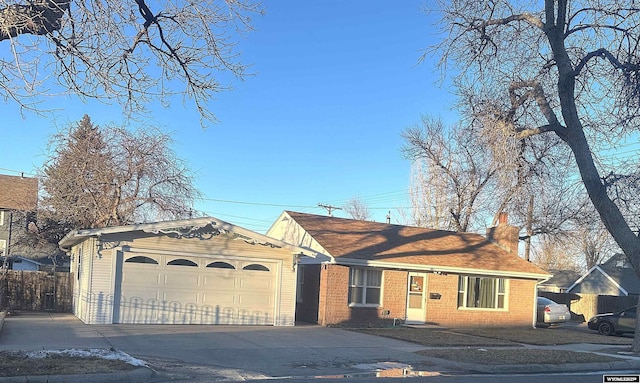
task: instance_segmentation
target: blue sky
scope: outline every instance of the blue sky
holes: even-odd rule
[[[243,63],[253,64],[248,71],[256,73],[242,81],[232,81],[233,91],[220,93],[211,106],[220,122],[203,131],[195,108],[176,99],[169,108],[151,106],[151,114],[142,121],[174,133],[176,155],[186,160],[197,176],[196,184],[206,198],[196,204],[196,209],[249,229],[264,232],[284,209],[322,214],[327,212],[315,205],[322,203],[340,206],[353,197],[360,197],[370,208],[376,221],[383,221],[390,209],[396,223],[399,218],[396,207],[408,205],[410,163],[400,153],[402,130],[418,123],[423,113],[453,119],[450,109],[454,99],[447,87],[440,84],[440,75],[432,60],[417,64],[423,49],[435,42],[434,15],[424,14],[425,1],[274,1],[264,1],[266,14],[255,19],[255,31],[239,42]],[[119,107],[91,102],[84,104],[73,98],[59,97],[48,101],[47,106],[57,111],[44,117],[28,114],[23,118],[15,104],[0,103],[2,143],[0,154],[0,173],[15,175],[17,171],[33,174],[43,164],[48,136],[87,113],[96,124],[116,123],[136,127],[139,122],[123,120]],[[345,216],[339,210],[335,216]]]

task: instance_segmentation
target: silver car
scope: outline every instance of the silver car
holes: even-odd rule
[[[563,323],[569,321],[572,315],[566,304],[559,304],[545,297],[537,297],[537,325],[550,326],[548,325]]]

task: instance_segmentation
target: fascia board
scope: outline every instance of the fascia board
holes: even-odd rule
[[[205,226],[210,224],[215,228],[238,234],[245,237],[288,249],[297,254],[301,254],[305,256],[316,257],[319,253],[315,251],[290,244],[252,231],[229,223],[223,220],[213,217],[200,217],[202,218],[169,221],[141,224],[118,226],[96,229],[85,229],[73,231],[69,233],[59,242],[59,247],[67,249],[89,237],[123,233],[138,231],[151,232],[155,232],[160,230],[179,227],[196,226]]]
[[[601,268],[599,266],[598,269],[605,277],[626,296],[630,295],[629,294],[628,292],[607,273]]]
[[[571,292],[571,290],[579,284],[593,272],[596,268],[602,270],[597,266],[598,265],[594,266],[583,275],[574,282],[567,290],[567,292]]]
[[[62,248],[69,248],[89,237],[138,231],[149,231],[158,230],[175,227],[188,226],[204,226],[207,224],[211,223],[213,217],[201,217],[203,218],[148,223],[107,227],[106,228],[86,229],[75,230],[70,232],[61,239],[58,244]]]
[[[439,266],[389,262],[344,258],[340,258],[331,263],[349,266],[353,266],[374,267],[391,269],[412,270],[417,270],[429,272],[437,272],[457,274],[464,274],[481,275],[507,277],[514,277],[530,279],[547,280],[552,276],[549,274],[539,274],[519,272],[500,271],[494,270],[466,268]]]
[[[625,289],[618,283],[607,273],[598,265],[593,267],[573,284],[568,288],[567,292],[571,292],[571,290],[579,284],[586,278],[594,272],[596,271],[599,272],[617,288],[626,296],[630,295],[626,289]]]

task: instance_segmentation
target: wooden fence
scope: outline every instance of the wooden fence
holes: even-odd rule
[[[3,270],[0,274],[0,309],[34,311],[71,312],[72,308],[73,281],[72,274],[67,272],[59,272],[23,271]]]
[[[572,319],[579,321],[587,321],[592,317],[598,314],[620,311],[638,304],[638,295],[624,296],[616,296],[589,294],[557,293],[543,292],[539,292],[539,296],[544,296],[558,303],[562,303],[567,305],[572,313]]]

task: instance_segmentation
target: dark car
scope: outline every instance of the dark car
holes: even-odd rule
[[[588,329],[597,330],[600,334],[609,336],[612,335],[617,335],[625,333],[634,333],[635,327],[637,308],[633,307],[622,311],[614,313],[599,314],[588,320]]]

